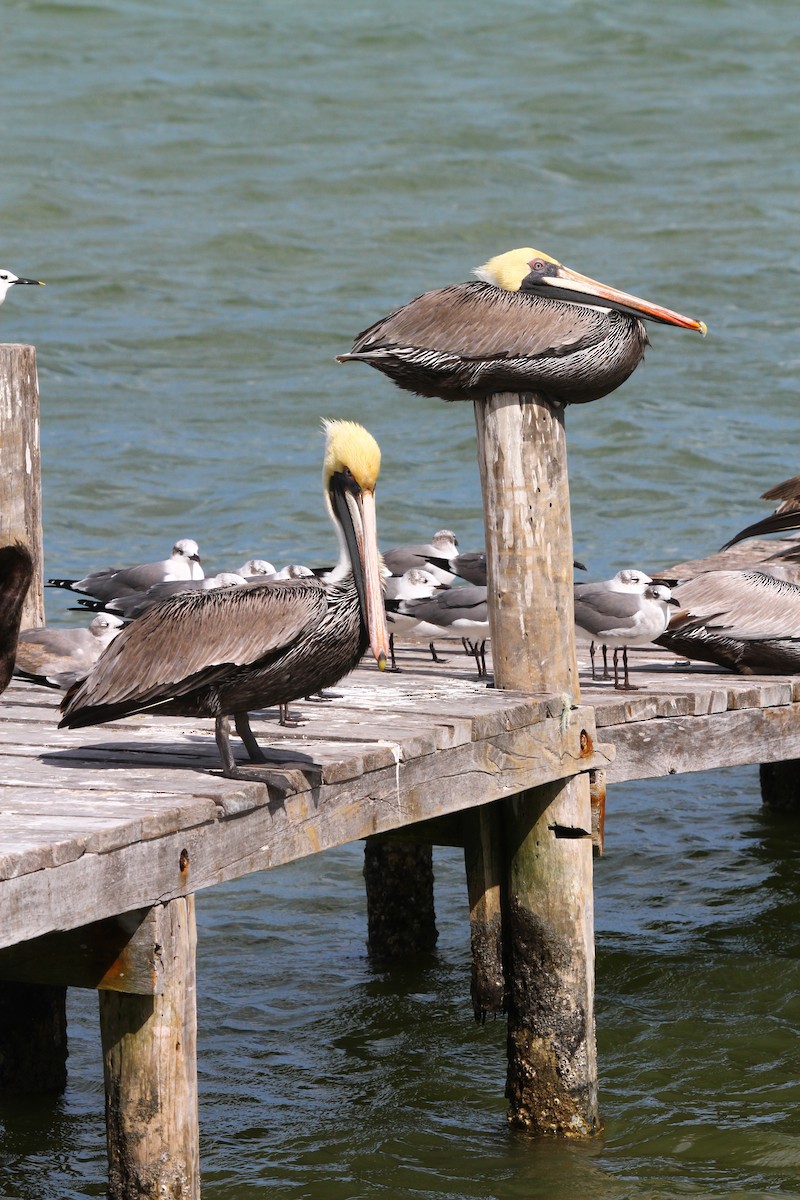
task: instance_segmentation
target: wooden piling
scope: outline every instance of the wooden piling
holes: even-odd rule
[[[433,886],[432,845],[372,836],[365,843],[364,875],[367,897],[369,954],[378,959],[397,959],[411,954],[433,951],[438,937],[435,921]]]
[[[504,854],[501,805],[491,804],[463,814],[465,862],[469,902],[472,963],[471,995],[476,1022],[483,1023],[488,1015],[504,1012],[506,1005],[502,918]]]
[[[200,1200],[198,1111],[197,1100],[194,896],[176,898],[153,909],[158,925],[156,948],[162,962],[163,986],[159,994],[145,995],[108,990],[99,992],[106,1095],[106,1112],[109,1167],[109,1195],[112,1200],[156,1200],[167,1195],[173,1200]]]
[[[800,812],[800,759],[788,759],[786,760],[760,764],[760,784],[763,806],[775,811]]]
[[[506,900],[503,913],[504,958],[507,970],[509,1122],[532,1133],[589,1136],[599,1128],[594,1012],[594,964],[591,819],[588,775],[580,775],[521,793],[504,802]],[[535,395],[500,394],[475,403],[478,455],[484,505],[492,656],[495,687],[561,694],[565,724],[579,698],[573,603],[573,556],[563,410]]]
[[[564,692],[574,704],[580,699],[574,635],[573,562],[566,445],[563,411],[532,395],[499,394],[475,402],[478,457],[484,505],[491,639],[495,686],[529,692]]]
[[[33,579],[23,607],[21,629],[44,625],[42,520],[41,507],[41,474],[39,437],[40,413],[35,348],[20,344],[0,344],[0,546],[19,541],[29,548],[34,564]]]
[[[14,982],[0,985],[0,1092],[9,1094],[63,1092],[66,1085],[67,1036],[65,1008],[66,988],[62,986],[41,986],[33,984]]]

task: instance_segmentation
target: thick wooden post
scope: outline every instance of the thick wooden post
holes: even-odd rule
[[[599,1130],[596,1049],[594,1031],[594,961],[591,820],[588,776],[584,774],[519,794],[506,802],[509,861],[508,954],[510,963],[507,1092],[510,1122],[532,1133],[588,1137]]]
[[[67,1035],[65,1005],[66,987],[13,982],[0,984],[0,1092],[11,1094],[45,1092],[63,1092],[66,1086]]]
[[[763,806],[777,811],[800,812],[800,760],[792,759],[788,760],[760,764],[760,784]]]
[[[501,804],[491,804],[463,813],[466,876],[469,897],[472,964],[471,995],[476,1022],[483,1023],[488,1013],[496,1014],[505,1011],[506,1004],[502,917],[502,886],[504,867],[504,854]]]
[[[574,634],[573,561],[566,446],[563,411],[532,395],[499,394],[475,403],[478,455],[484,506],[492,656],[496,686],[528,692],[566,692],[574,703],[580,698]]]
[[[366,840],[364,868],[368,914],[368,946],[370,954],[379,959],[396,959],[410,954],[433,951],[438,937],[435,920],[431,845],[380,837],[373,837]]]
[[[109,1166],[109,1195],[112,1200],[199,1200],[200,1187],[196,1052],[195,951],[194,896],[172,900],[156,910],[159,923],[159,942],[163,971],[163,990],[157,995],[128,994],[112,990],[99,992],[106,1095],[106,1111]]]
[[[35,351],[32,346],[17,344],[0,344],[0,546],[20,541],[30,550],[34,564],[33,579],[23,607],[21,629],[44,625],[40,447],[39,442],[39,399]]]
[[[534,1133],[588,1136],[599,1128],[593,994],[594,972],[591,820],[588,776],[581,775],[520,794],[505,801],[506,897],[503,922],[508,1001],[508,1074],[509,1122]],[[475,403],[479,467],[483,492],[494,681],[496,687],[563,695],[565,719],[580,697],[574,633],[572,541],[563,410],[533,395],[500,394]]]

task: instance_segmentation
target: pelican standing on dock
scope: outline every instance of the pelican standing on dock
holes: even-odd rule
[[[380,448],[364,427],[347,421],[328,421],[323,474],[325,501],[341,547],[337,566],[322,580],[311,578],[177,595],[152,608],[120,633],[107,649],[88,678],[66,693],[60,727],[83,727],[148,710],[183,716],[214,716],[216,738],[225,776],[236,777],[236,768],[229,740],[231,715],[252,762],[266,761],[249,726],[248,712],[255,708],[284,704],[333,685],[355,667],[369,645],[381,670],[385,667],[388,643],[381,588],[374,496],[380,465]]]
[[[474,271],[477,279],[426,292],[359,333],[350,352],[336,357],[338,362],[363,361],[388,375],[398,386],[418,394],[450,400],[477,399],[497,392],[534,392],[561,404],[590,402],[604,396],[622,384],[642,360],[648,340],[643,321],[649,320],[706,333],[706,324],[581,275],[528,246],[501,254]]]

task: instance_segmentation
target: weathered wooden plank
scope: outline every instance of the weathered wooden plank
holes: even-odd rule
[[[0,946],[136,908],[377,833],[488,802],[523,790],[524,785],[607,765],[608,757],[595,747],[580,744],[584,718],[592,713],[582,708],[565,733],[555,719],[498,738],[475,742],[377,771],[345,783],[318,787],[269,802],[234,817],[100,855],[85,855],[56,869],[7,880],[0,888]]]
[[[163,991],[163,949],[160,942],[160,930],[154,909],[140,909],[61,933],[49,934],[0,950],[0,980],[119,991],[139,995],[155,995]]]
[[[615,761],[606,769],[609,783],[705,770],[734,765],[775,761],[800,756],[800,704],[791,704],[762,709],[738,709],[703,717],[679,718],[622,725],[604,731],[612,740],[617,752]]]

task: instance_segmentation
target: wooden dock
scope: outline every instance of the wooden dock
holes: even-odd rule
[[[339,686],[329,703],[298,702],[303,725],[281,728],[273,711],[256,714],[253,728],[276,765],[242,767],[242,781],[221,777],[211,721],[146,715],[88,730],[57,730],[60,692],[15,680],[0,705],[3,770],[0,786],[0,947],[154,904],[345,843],[418,825],[414,837],[453,844],[457,814],[575,773],[604,770],[607,783],[800,757],[800,678],[740,677],[697,664],[685,669],[668,652],[631,651],[632,677],[638,690],[627,694],[583,678],[581,706],[565,711],[562,698],[496,691],[477,678],[459,648],[439,667],[417,650],[404,650],[397,675],[363,666]]]
[[[70,985],[99,990],[111,1200],[196,1200],[200,1193],[195,994],[195,894],[218,883],[363,838],[371,951],[392,954],[432,945],[430,852],[433,843],[464,846],[473,963],[470,993],[476,1018],[502,1011],[507,1015],[509,1121],[529,1133],[585,1138],[600,1130],[594,1021],[593,853],[602,853],[607,786],[618,782],[759,762],[765,798],[796,800],[800,735],[800,680],[733,676],[712,667],[680,664],[666,651],[630,652],[632,692],[592,679],[575,646],[572,605],[572,553],[563,412],[534,396],[497,395],[475,403],[479,465],[484,496],[494,686],[489,688],[457,646],[437,665],[422,650],[402,651],[399,674],[362,665],[323,703],[297,702],[305,724],[281,728],[274,711],[252,713],[254,732],[271,759],[267,765],[245,765],[236,779],[221,777],[211,721],[144,715],[89,729],[58,731],[58,692],[14,681],[0,701],[0,1091],[62,1089],[65,1079],[64,993]],[[13,504],[0,517],[0,544],[18,539],[33,546],[39,563],[38,396],[33,348],[0,346],[0,462]],[[42,621],[42,578],[37,572],[27,605],[27,625]]]

